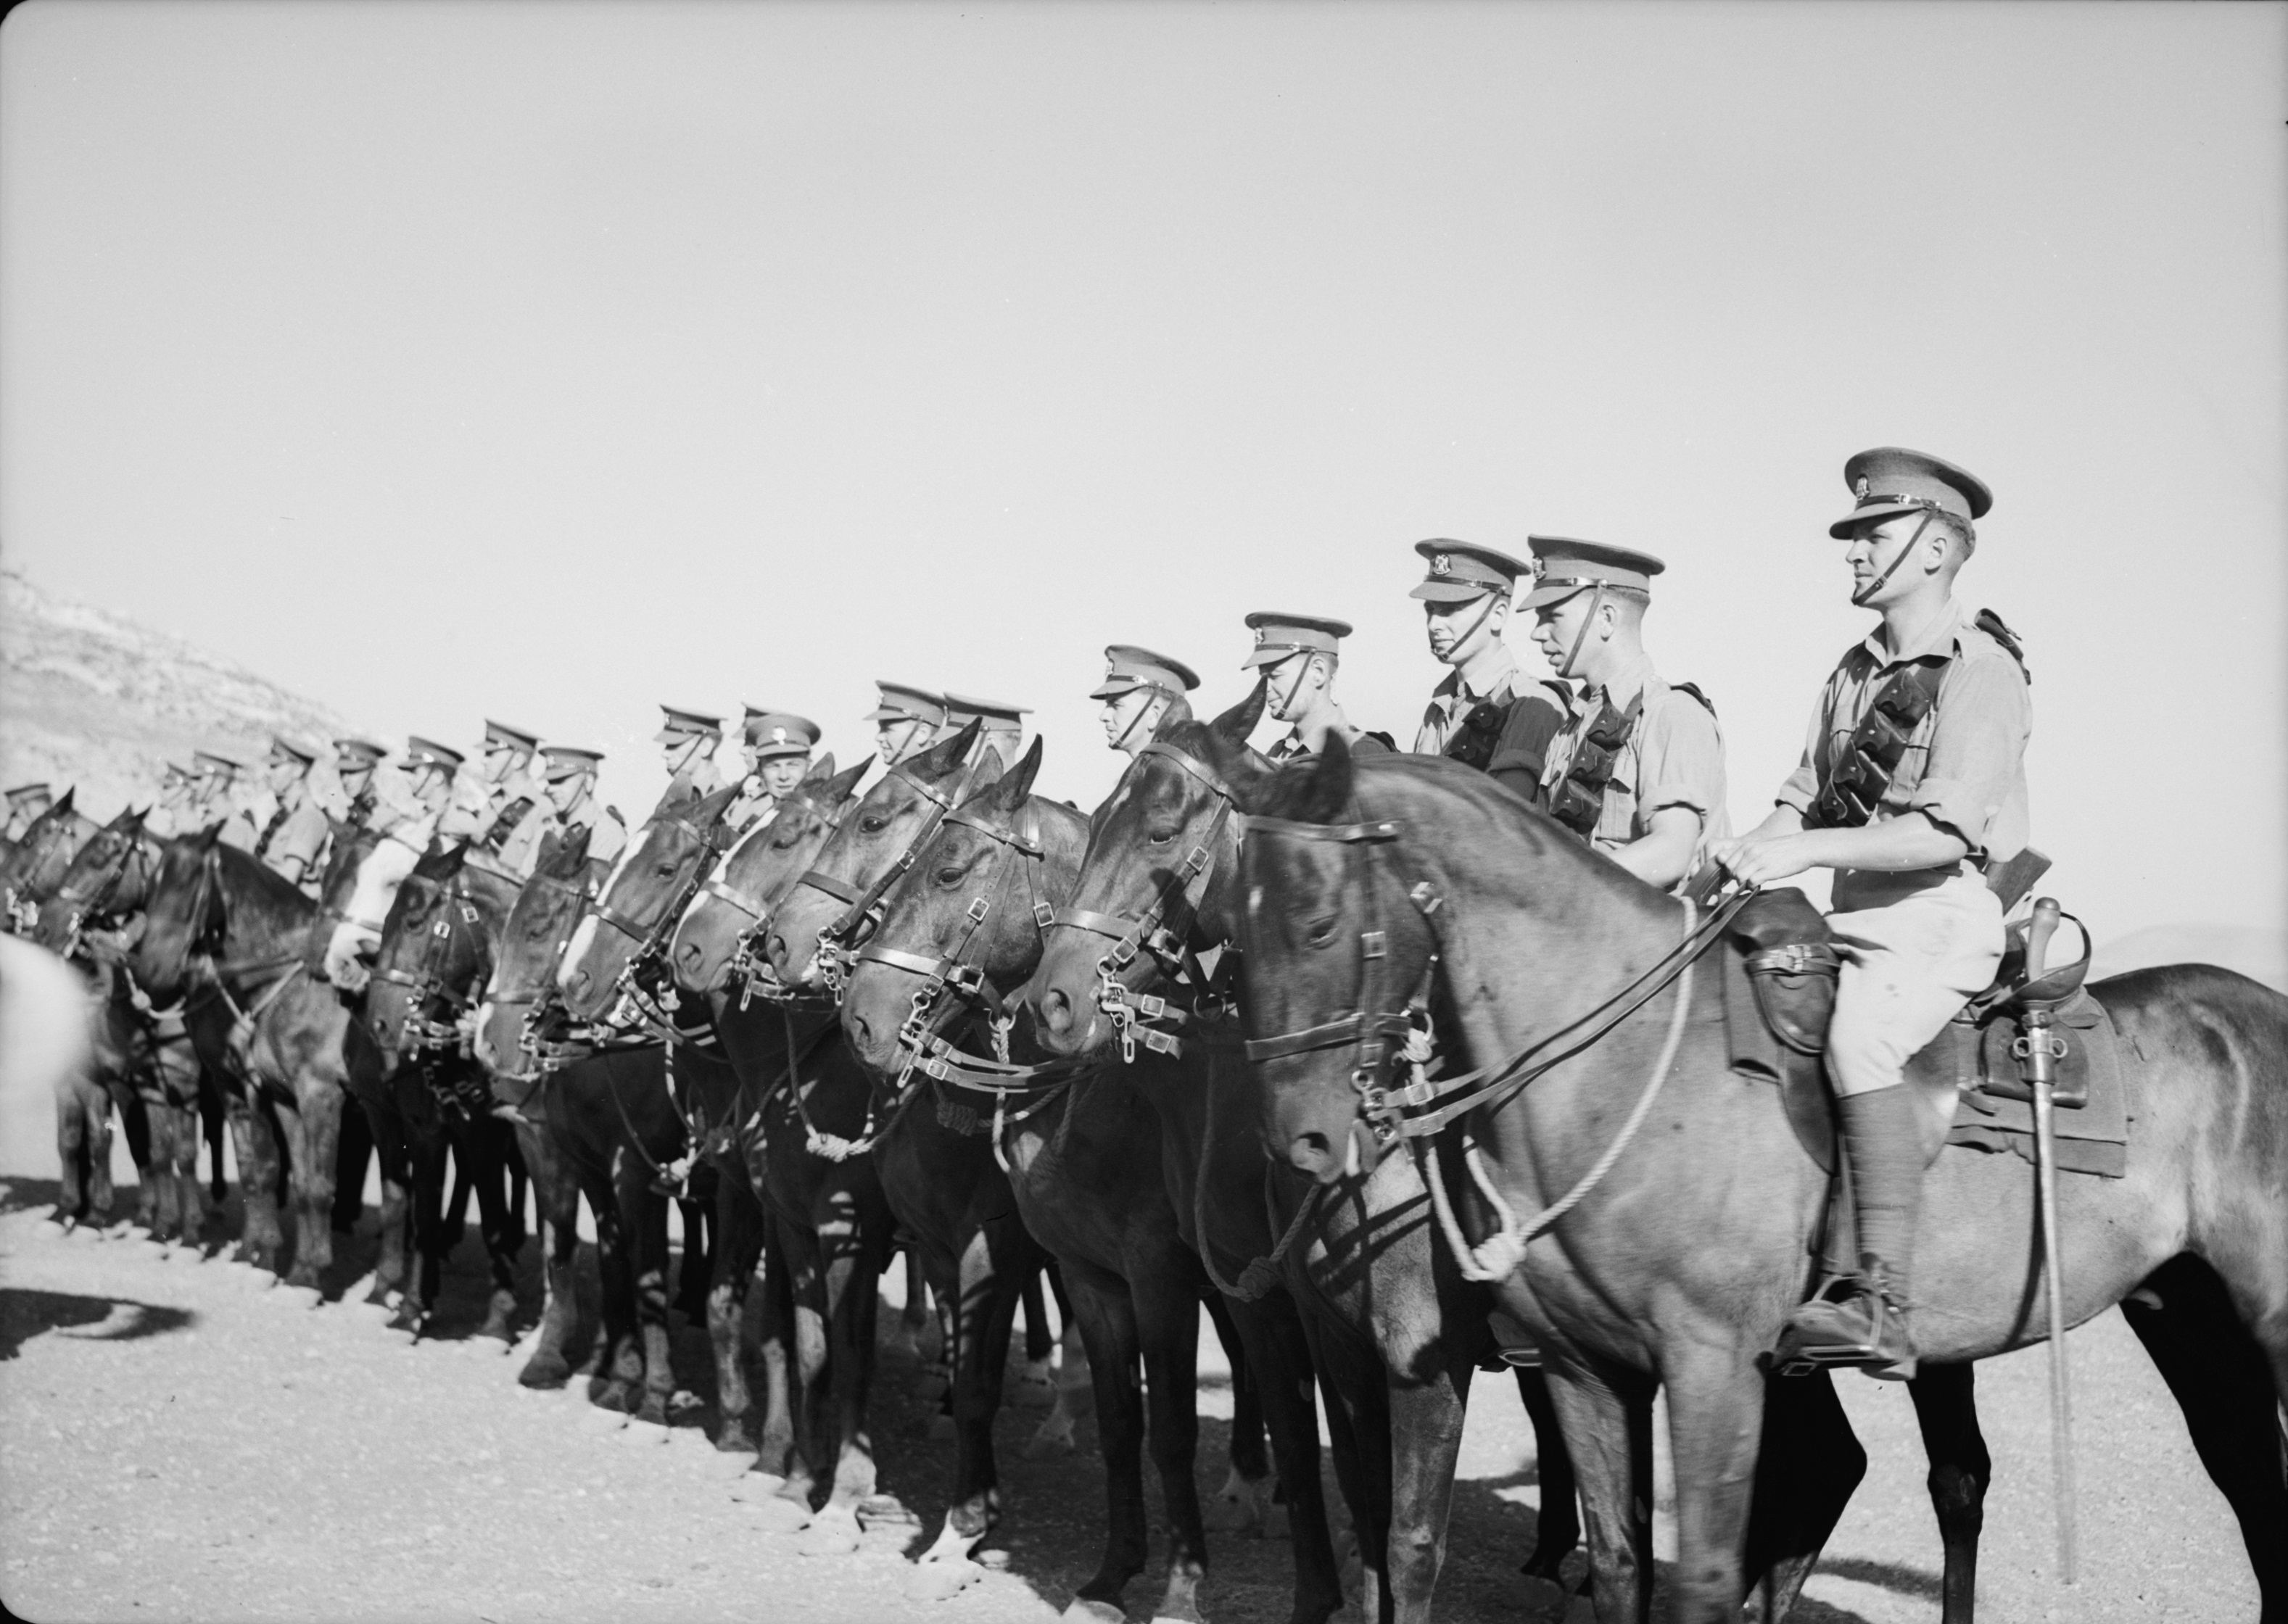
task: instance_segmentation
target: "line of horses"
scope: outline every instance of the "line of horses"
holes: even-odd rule
[[[1543,1509],[1528,1570],[1551,1577],[1585,1534],[1598,1618],[1650,1616],[1651,1397],[1666,1389],[1680,1523],[1671,1611],[1691,1621],[1787,1615],[1865,1465],[1827,1375],[1773,1375],[1762,1357],[1811,1281],[1826,1186],[1770,1097],[1728,1072],[1716,977],[1694,978],[1696,915],[1607,865],[1497,784],[1450,761],[1326,754],[1275,768],[1246,748],[1261,694],[1213,721],[1168,724],[1092,815],[1033,793],[1042,744],[1007,764],[967,728],[877,778],[822,764],[769,821],[735,837],[720,820],[733,792],[663,805],[607,872],[575,833],[520,887],[454,847],[368,831],[341,841],[316,902],[213,836],[159,840],[130,812],[99,829],[62,803],[0,865],[13,921],[56,951],[89,953],[99,998],[98,1063],[59,1110],[67,1217],[105,1212],[109,1109],[144,1122],[142,1220],[161,1236],[199,1237],[209,1215],[194,1168],[202,1095],[225,1107],[245,1185],[244,1255],[284,1277],[313,1295],[330,1261],[346,1103],[381,1159],[383,1245],[372,1293],[421,1334],[456,1216],[446,1159],[473,1192],[495,1286],[485,1335],[513,1336],[524,1179],[537,1211],[546,1294],[521,1381],[543,1387],[574,1378],[577,1203],[589,1203],[603,1285],[592,1400],[653,1425],[669,1419],[667,1202],[685,1201],[684,1307],[709,1327],[726,1454],[749,1456],[772,1516],[815,1555],[850,1550],[878,1501],[868,1415],[880,1276],[903,1249],[937,1306],[956,1451],[944,1525],[909,1580],[917,1598],[958,1592],[1004,1510],[992,1438],[1019,1303],[1037,1335],[1045,1278],[1084,1349],[1106,1480],[1106,1543],[1068,1616],[1113,1621],[1148,1562],[1143,1452],[1159,1469],[1169,1548],[1153,1616],[1200,1619],[1209,1556],[1196,1478],[1196,1347],[1204,1307],[1233,1360],[1232,1496],[1291,1527],[1297,1624],[1317,1624],[1344,1604],[1338,1525],[1355,1532],[1364,1617],[1429,1618],[1472,1377],[1528,1333],[1542,1362],[1516,1373],[1539,1443]],[[2061,1227],[2071,1319],[2124,1303],[2241,1525],[2268,1621],[2288,1610],[2288,999],[2228,971],[2180,965],[2099,984],[2134,1061],[2128,1176],[2070,1181]],[[1915,1395],[1945,1558],[1947,1624],[1970,1620],[1988,1460],[1974,1408],[1974,1363],[2040,1336],[2031,1169],[2016,1157],[1949,1152],[1933,1169]],[[1444,1067],[1498,1075],[1638,982],[1656,989],[1593,1042],[1436,1134],[1392,1135],[1372,1105]],[[1342,1508],[1322,1495],[1321,1405]],[[1482,1237],[1535,1232],[1490,1269]]]

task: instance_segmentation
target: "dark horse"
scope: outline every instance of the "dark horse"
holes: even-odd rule
[[[1356,761],[1338,746],[1277,782],[1243,843],[1245,1021],[1265,1062],[1267,1141],[1323,1183],[1333,1181],[1361,1139],[1362,1091],[1388,1085],[1389,1035],[1428,1018],[1456,1063],[1500,1081],[1545,1049],[1554,1061],[1456,1124],[1464,1138],[1426,1166],[1435,1200],[1447,1184],[1483,1196],[1455,1207],[1448,1241],[1494,1274],[1499,1303],[1544,1341],[1553,1395],[1579,1460],[1599,1617],[1644,1617],[1652,1572],[1642,1518],[1652,1388],[1666,1387],[1679,1502],[1678,1618],[1732,1620],[1752,1583],[1773,1615],[1790,1604],[1857,1480],[1863,1462],[1831,1389],[1818,1379],[1767,1376],[1766,1355],[1807,1287],[1827,1186],[1768,1095],[1730,1072],[1717,973],[1691,974],[1694,910],[1633,880],[1482,776],[1436,761]],[[2288,1503],[2277,1406],[2288,1392],[2288,999],[2228,970],[2179,965],[2116,977],[2093,987],[2123,1037],[2133,1138],[2122,1179],[2071,1178],[2061,1188],[2062,1287],[2072,1324],[2139,1294],[2131,1320],[2183,1405],[2205,1462],[2241,1517],[2268,1620],[2288,1616]],[[1916,1247],[1923,1288],[1914,1320],[1925,1366],[1962,1366],[2043,1337],[2034,1170],[2017,1156],[1947,1152],[1934,1163]],[[1654,994],[1593,1042],[1577,1035],[1639,978]],[[1487,1229],[1498,1203],[1504,1244],[1472,1243],[1459,1220]]]
[[[1235,934],[1239,829],[1233,796],[1269,783],[1272,765],[1243,746],[1261,709],[1261,690],[1212,724],[1174,722],[1130,765],[1098,820],[1070,907],[1061,909],[1026,996],[1053,1052],[1106,1055],[1145,1000],[1162,995],[1213,1065],[1207,1092],[1223,1153],[1197,1202],[1212,1243],[1228,1268],[1274,1254],[1279,1232],[1294,1222],[1309,1188],[1261,1153],[1256,1078],[1232,1041],[1194,1007],[1214,1005],[1201,963]],[[1352,1419],[1365,1470],[1359,1510],[1369,1573],[1379,1578],[1394,1618],[1426,1618],[1443,1549],[1444,1509],[1473,1371],[1489,1353],[1487,1293],[1447,1269],[1434,1269],[1424,1192],[1404,1168],[1347,1181],[1281,1274],[1325,1329],[1315,1337],[1318,1362]],[[1553,1580],[1579,1536],[1570,1466],[1538,1371],[1519,1370],[1518,1380],[1536,1429],[1542,1504],[1539,1534],[1527,1573]],[[1293,1320],[1296,1303],[1283,1289],[1256,1310]],[[1151,1046],[1130,1032],[1128,1051],[1146,1058]],[[1266,1216],[1267,1201],[1283,1208],[1277,1229]]]
[[[1035,1283],[1048,1256],[1022,1224],[1006,1179],[982,1139],[928,1113],[899,1112],[877,1121],[870,1155],[886,1200],[951,1326],[945,1350],[951,1374],[947,1414],[957,1444],[953,1487],[943,1527],[909,1580],[908,1594],[920,1599],[945,1597],[982,1574],[968,1555],[997,1521],[1000,1492],[992,1437],[1016,1303]],[[805,877],[830,868],[867,887],[891,861],[892,841],[917,842],[939,805],[924,794],[962,773],[960,751],[951,749],[895,770],[858,803],[848,799],[861,768],[817,794],[806,788],[784,802],[771,826],[744,838],[689,907],[676,936],[672,957],[680,987],[709,996],[719,1031],[742,1076],[742,1097],[768,1105],[764,1130],[791,1109],[783,1092],[787,1043],[816,1026],[817,1054],[847,1051],[829,998],[790,999],[773,976],[742,964],[739,945],[764,932],[786,897]],[[1070,1441],[1061,1389],[1035,1446]],[[862,847],[827,851],[838,830],[879,820]],[[806,1159],[809,1137],[796,1120],[777,1153]],[[1049,1351],[1037,1294],[1029,1297],[1029,1327]]]
[[[1085,815],[1031,793],[1043,748],[1037,738],[1018,764],[949,812],[880,900],[881,923],[854,956],[841,1018],[855,1052],[898,1091],[885,1110],[896,1123],[965,1120],[989,1137],[1027,1227],[1056,1255],[1088,1349],[1106,1476],[1108,1527],[1099,1570],[1081,1588],[1069,1616],[1116,1620],[1125,1583],[1146,1566],[1147,1534],[1141,1464],[1148,1435],[1166,1502],[1171,1543],[1168,1580],[1156,1618],[1196,1619],[1207,1552],[1193,1464],[1197,1436],[1196,1365],[1200,1304],[1208,1282],[1186,1234],[1193,1174],[1208,1145],[1201,1068],[1196,1062],[1124,1069],[1108,1062],[1028,1065],[1039,1052],[1003,1011],[1039,960],[1044,920],[1069,898],[1089,837]],[[1341,1593],[1321,1501],[1307,1358],[1299,1382],[1301,1405],[1278,1404],[1276,1439],[1293,1502],[1299,1578],[1293,1617],[1316,1624],[1340,1605]],[[1295,1374],[1279,1367],[1270,1386],[1276,1399],[1295,1396]],[[966,1050],[940,1041],[949,1030],[970,1040]],[[1251,1335],[1250,1352],[1273,1343]],[[1261,1380],[1240,1358],[1234,1368]]]
[[[466,844],[426,852],[398,889],[384,923],[366,994],[364,1021],[381,1057],[381,1089],[361,1099],[388,1183],[408,1189],[415,1251],[409,1267],[404,1258],[402,1219],[393,1224],[385,1202],[384,1265],[377,1270],[375,1293],[401,1287],[396,1324],[417,1338],[427,1330],[437,1301],[448,1240],[445,1212],[447,1151],[476,1194],[492,1286],[487,1318],[478,1335],[510,1342],[515,1313],[514,1261],[522,1241],[520,1216],[508,1200],[509,1170],[519,1162],[511,1125],[492,1113],[490,1089],[481,1067],[467,1054],[457,1022],[474,1005],[492,967],[492,950],[520,889],[518,881],[469,861]],[[398,1256],[397,1279],[388,1265],[393,1245]]]
[[[69,788],[32,822],[12,847],[0,857],[0,927],[22,935],[33,927],[41,903],[59,884],[80,848],[98,832],[98,823],[74,809],[75,789]]]
[[[143,934],[130,962],[137,982],[155,1003],[181,1001],[203,1062],[238,1091],[232,1115],[247,1207],[242,1250],[258,1266],[275,1269],[282,1241],[274,1203],[282,1152],[296,1214],[294,1257],[284,1284],[316,1298],[321,1278],[332,1261],[331,1224],[341,1117],[353,1072],[377,1069],[379,1056],[311,962],[323,946],[317,904],[247,853],[218,843],[217,828],[166,847],[147,908]],[[329,886],[346,878],[338,862]]]

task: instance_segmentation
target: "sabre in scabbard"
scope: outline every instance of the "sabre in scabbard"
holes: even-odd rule
[[[2070,1585],[2075,1579],[2075,1522],[2070,1389],[2064,1336],[2067,1328],[2063,1306],[2054,1117],[2056,1062],[2064,1048],[2054,1033],[2051,1010],[2037,1005],[2025,1009],[2022,1019],[2023,1034],[2013,1045],[2032,1097],[2051,1369],[2054,1470],[2061,1578]],[[2045,897],[2036,901],[2027,939],[2027,980],[2030,985],[2043,976],[2047,947],[2060,923],[2061,910],[2055,899]]]

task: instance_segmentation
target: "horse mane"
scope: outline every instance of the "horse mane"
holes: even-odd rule
[[[430,880],[450,879],[465,867],[469,849],[466,842],[456,842],[449,845],[433,841],[417,861],[411,872],[412,876]]]
[[[217,842],[211,846],[231,905],[233,933],[265,925],[281,935],[303,930],[316,915],[319,906],[295,885],[245,851]]]

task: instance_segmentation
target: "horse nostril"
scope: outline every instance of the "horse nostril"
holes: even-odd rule
[[[853,1013],[848,1017],[856,1044],[862,1050],[870,1049],[872,1042],[872,1036],[870,1025],[863,1015]]]
[[[767,956],[775,963],[785,963],[789,956],[787,947],[783,937],[774,931],[768,938],[767,943]]]
[[[1335,1166],[1330,1142],[1325,1135],[1315,1131],[1299,1134],[1291,1141],[1289,1153],[1291,1165],[1323,1182],[1331,1177]]]
[[[1073,1019],[1070,1002],[1061,990],[1052,987],[1045,993],[1040,1001],[1040,1015],[1045,1026],[1051,1034],[1061,1036],[1069,1030]]]

